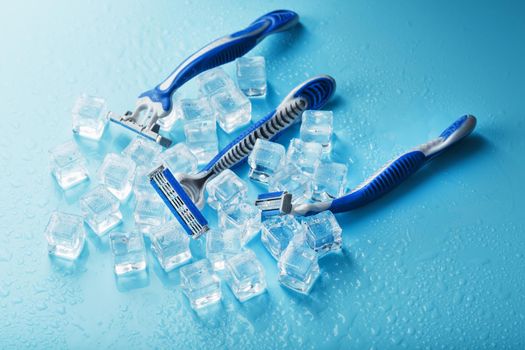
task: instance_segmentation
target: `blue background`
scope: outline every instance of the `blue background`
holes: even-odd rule
[[[85,2],[65,1],[19,1],[3,4],[0,14],[0,93],[2,105],[0,235],[0,348],[234,348],[394,348],[525,348],[524,175],[523,103],[525,96],[525,6],[520,1],[300,1],[268,2],[230,1]],[[75,98],[83,92],[104,96],[116,113],[132,108],[136,95],[160,82],[182,59],[215,37],[240,29],[257,17],[274,8],[291,8],[301,15],[302,27],[267,39],[251,53],[266,56],[270,89],[266,100],[254,101],[254,121],[263,116],[295,85],[313,74],[328,73],[338,79],[338,94],[329,107],[335,114],[335,160],[349,162],[349,186],[354,186],[394,155],[438,135],[447,125],[461,115],[470,112],[479,118],[477,132],[460,146],[442,156],[388,196],[366,208],[337,216],[344,229],[344,251],[321,260],[322,273],[310,296],[303,297],[279,287],[275,263],[257,239],[250,244],[266,268],[269,287],[267,294],[240,305],[225,287],[223,304],[204,313],[194,313],[180,291],[178,272],[164,274],[150,255],[148,277],[136,284],[115,281],[108,244],[88,232],[87,247],[78,262],[70,267],[48,258],[43,231],[52,209],[78,212],[77,197],[93,184],[62,193],[49,174],[47,149],[72,138],[70,111]],[[77,139],[93,174],[107,150],[121,151],[132,137],[112,124],[99,145]],[[296,127],[279,140],[285,143],[299,131]],[[193,241],[194,254],[202,255],[202,245]],[[264,189],[250,184],[251,198]],[[221,146],[232,138],[220,133]],[[247,169],[243,166],[237,172],[245,177]],[[215,222],[214,212],[204,211]]]

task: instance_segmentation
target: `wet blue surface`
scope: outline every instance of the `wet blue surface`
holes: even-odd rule
[[[298,348],[525,348],[525,220],[523,216],[523,181],[525,62],[523,3],[518,1],[402,1],[246,2],[192,2],[158,1],[154,6],[123,1],[55,2],[21,1],[4,4],[0,13],[0,93],[2,101],[0,236],[0,348],[8,348]],[[350,162],[349,181],[353,187],[393,155],[438,135],[451,121],[467,112],[480,118],[476,134],[440,158],[382,200],[363,209],[337,216],[343,227],[344,251],[321,260],[322,276],[308,297],[297,295],[278,286],[275,263],[257,239],[250,245],[266,268],[269,287],[267,294],[240,305],[225,287],[223,304],[202,314],[193,312],[180,291],[178,272],[164,274],[150,255],[148,273],[139,280],[114,280],[108,243],[89,233],[86,249],[77,263],[68,267],[48,257],[42,231],[53,208],[78,212],[77,198],[94,182],[63,194],[48,173],[47,149],[72,137],[70,110],[76,96],[83,92],[104,96],[114,111],[130,109],[139,93],[157,84],[186,56],[216,36],[237,30],[268,10],[288,6],[302,15],[302,26],[289,33],[268,38],[253,52],[266,56],[270,86],[266,100],[254,101],[254,120],[263,116],[296,84],[313,74],[329,73],[339,81],[337,96],[331,104],[336,120],[335,159]],[[112,124],[99,145],[77,139],[93,174],[107,150],[122,150],[132,137]],[[282,137],[283,144],[298,132],[298,127]],[[201,255],[202,245],[193,241],[194,254]],[[250,184],[251,197],[263,189]],[[215,215],[208,209],[204,212],[215,222]],[[230,139],[220,134],[222,146]],[[245,165],[237,173],[247,176]]]

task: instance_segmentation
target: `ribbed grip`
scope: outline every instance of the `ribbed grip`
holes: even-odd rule
[[[166,112],[170,111],[172,106],[171,96],[175,91],[188,81],[197,75],[205,71],[232,61],[239,57],[243,56],[252,49],[263,39],[270,34],[285,30],[298,23],[298,16],[294,11],[278,10],[267,14],[259,18],[246,28],[231,35],[220,38],[210,43],[193,54],[180,64],[164,81],[154,88],[141,94],[138,98],[148,97],[151,101],[161,103],[163,110]]]
[[[257,139],[271,140],[291,125],[295,123],[305,109],[307,105],[305,100],[299,98],[289,102],[287,105],[282,106],[277,110],[272,112],[255,124],[250,128],[235,139],[228,145],[204,167],[203,171],[213,170],[211,171],[217,174],[224,170],[232,167],[243,160],[249,155],[253,148]]]
[[[276,110],[272,112],[249,128],[229,144],[215,157],[204,167],[203,171],[211,170],[216,173],[232,167],[245,159],[249,155],[253,148],[257,139],[271,140],[291,125],[300,120],[302,112],[307,109],[320,109],[328,101],[335,91],[335,81],[332,77],[325,75],[320,75],[307,80],[298,86],[288,94]]]
[[[334,200],[331,205],[330,210],[335,213],[351,210],[367,204],[381,197],[396,187],[411,175],[421,168],[421,167],[427,160],[426,156],[420,151],[414,151],[405,154],[399,157],[385,166],[379,171],[350,193]]]

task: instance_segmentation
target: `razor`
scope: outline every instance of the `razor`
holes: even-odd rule
[[[292,195],[286,192],[272,192],[259,195],[255,203],[262,211],[262,217],[288,214],[305,216],[315,214],[327,210],[337,213],[349,211],[363,206],[376,200],[392,190],[430,161],[443,152],[470,134],[476,126],[476,118],[471,115],[465,115],[458,119],[440,134],[437,138],[419,146],[387,163],[374,174],[349,193],[341,197],[332,200],[314,203],[292,204]]]
[[[248,27],[242,30],[215,40],[193,54],[184,61],[162,82],[154,88],[139,95],[134,112],[129,111],[121,116],[111,112],[108,113],[110,120],[128,129],[156,142],[165,147],[169,147],[173,141],[159,134],[160,126],[157,121],[169,114],[172,108],[172,94],[188,81],[197,75],[205,71],[232,61],[244,55],[252,49],[268,35],[287,30],[299,22],[299,17],[297,13],[287,10],[277,10],[266,14],[253,21]]]
[[[335,80],[331,77],[326,75],[322,75],[307,80],[292,90],[276,108],[262,119],[252,125],[217,154],[199,173],[193,175],[178,173],[174,174],[166,167],[161,165],[149,174],[151,184],[178,221],[190,236],[197,238],[208,230],[208,223],[200,211],[204,204],[204,190],[207,182],[224,170],[233,167],[246,159],[252,150],[257,139],[272,140],[289,127],[295,123],[300,122],[302,112],[308,109],[315,110],[322,108],[334,93],[336,86]]]

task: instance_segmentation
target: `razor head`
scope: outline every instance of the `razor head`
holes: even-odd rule
[[[175,178],[169,169],[161,165],[148,175],[151,184],[175,217],[188,234],[193,238],[196,239],[209,230],[208,222]]]
[[[263,218],[271,217],[272,216],[290,214],[292,210],[292,194],[285,191],[278,192],[274,192],[266,193],[258,195],[255,205],[261,210],[261,214]]]
[[[173,142],[169,139],[159,134],[160,128],[159,124],[154,124],[151,129],[139,124],[133,119],[129,118],[132,114],[132,112],[128,111],[123,116],[119,116],[114,113],[109,112],[109,119],[113,122],[118,124],[155,142],[166,148],[170,147]]]

